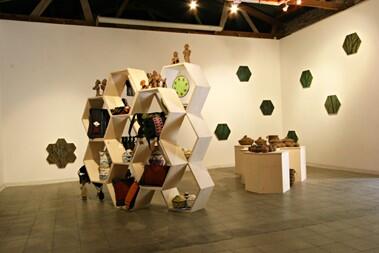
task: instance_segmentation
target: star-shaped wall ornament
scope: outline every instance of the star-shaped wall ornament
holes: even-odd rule
[[[76,161],[76,157],[74,153],[76,149],[76,146],[72,143],[67,143],[65,139],[63,138],[59,138],[56,142],[55,144],[49,144],[46,149],[49,154],[47,158],[48,163],[51,164],[56,164],[58,168],[64,168],[66,167],[68,163],[72,163]]]

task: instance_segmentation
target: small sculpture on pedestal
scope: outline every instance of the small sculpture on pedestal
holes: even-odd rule
[[[173,51],[173,56],[171,60],[172,65],[173,64],[175,64],[179,63],[179,60],[178,53],[176,50],[174,53]]]
[[[190,63],[190,59],[191,51],[189,48],[189,44],[185,44],[183,53],[184,59],[185,62]]]
[[[107,79],[103,79],[101,83],[101,86],[102,94],[103,96],[107,83]]]
[[[151,73],[148,73],[147,75],[149,83],[149,84],[147,88],[154,88],[163,87],[163,88],[167,87],[166,80],[167,79],[163,79],[161,75],[156,71],[155,70]]]
[[[96,96],[101,96],[101,87],[100,83],[101,84],[100,80],[96,80],[95,83],[94,87],[91,89],[94,90],[96,91]]]

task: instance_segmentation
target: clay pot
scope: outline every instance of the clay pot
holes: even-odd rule
[[[280,142],[280,140],[278,136],[279,135],[268,135],[267,138],[269,143],[276,143]]]
[[[244,135],[244,137],[238,141],[240,145],[252,145],[254,142],[255,141],[246,135]]]
[[[267,145],[267,141],[266,140],[261,138],[260,136],[255,142],[258,146],[262,145],[260,146]]]

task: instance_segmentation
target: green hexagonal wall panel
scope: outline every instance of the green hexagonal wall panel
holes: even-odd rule
[[[351,34],[347,35],[345,39],[343,44],[343,48],[347,55],[351,55],[357,53],[359,48],[361,44],[361,40],[356,32]]]
[[[303,88],[309,88],[311,85],[313,78],[313,76],[310,70],[306,70],[302,72],[300,80],[301,84]]]
[[[287,137],[288,138],[294,140],[296,142],[298,142],[298,137],[296,131],[292,130],[290,130],[289,132],[288,130]]]
[[[260,106],[261,112],[262,110],[263,115],[267,116],[272,115],[272,114],[274,110],[274,106],[271,100],[263,100]]]
[[[237,74],[238,77],[241,82],[248,82],[252,74],[248,66],[239,66],[239,67],[236,74]]]
[[[337,114],[341,105],[341,104],[337,96],[335,95],[331,95],[327,97],[325,104],[324,104],[326,109],[329,115],[330,114]]]
[[[221,123],[217,125],[215,132],[215,134],[218,140],[227,140],[231,132],[231,131],[227,124],[225,123]]]

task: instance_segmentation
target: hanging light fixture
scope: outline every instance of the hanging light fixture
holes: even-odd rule
[[[191,0],[191,2],[189,4],[190,10],[194,10],[193,11],[197,9],[198,5],[198,4],[196,0]]]
[[[297,5],[301,5],[302,4],[302,0],[297,0],[296,3]]]

